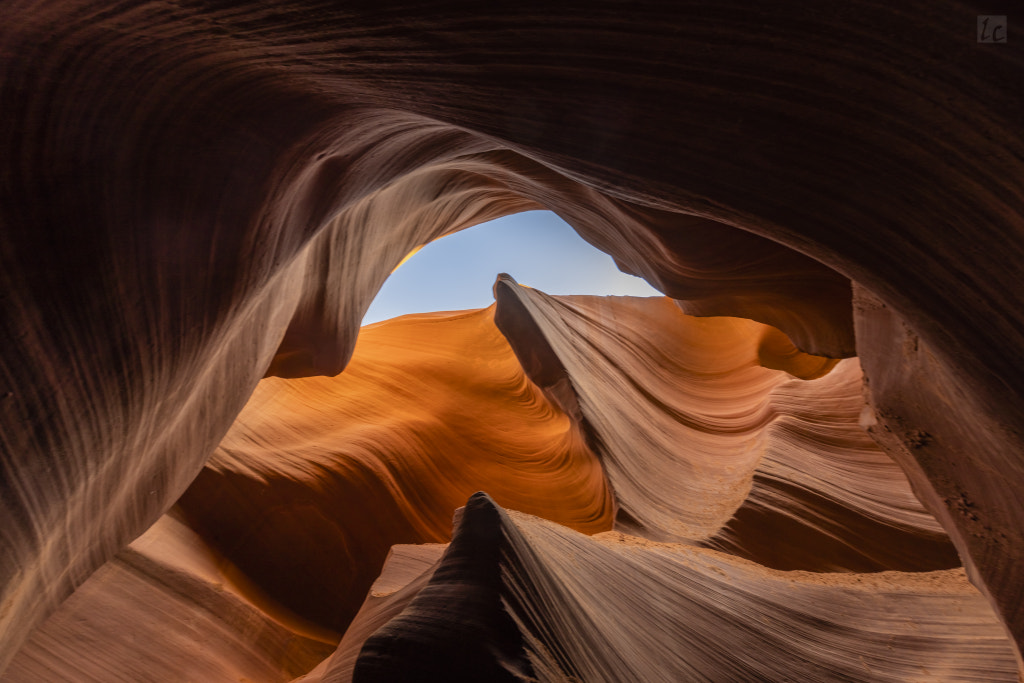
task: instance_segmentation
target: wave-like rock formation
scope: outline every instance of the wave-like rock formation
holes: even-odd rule
[[[688,317],[668,298],[550,296],[501,276],[496,286],[497,306],[477,311],[412,315],[366,327],[345,372],[335,377],[264,379],[194,483],[179,500],[175,518],[164,517],[124,554],[169,537],[184,557],[208,558],[197,567],[229,567],[216,576],[287,636],[340,644],[336,655],[308,675],[335,678],[352,669],[365,639],[401,609],[391,593],[415,594],[396,578],[437,559],[439,546],[397,546],[450,539],[449,512],[477,488],[487,488],[506,504],[589,534],[610,529],[618,507],[617,529],[718,548],[768,567],[819,571],[929,570],[959,566],[957,555],[941,528],[913,496],[904,473],[871,440],[861,425],[861,375],[855,359],[838,362],[801,353],[775,329],[746,319]],[[119,638],[143,608],[126,609],[106,596],[118,590],[145,606],[155,579],[122,576],[123,558],[107,564],[45,623],[11,666],[17,681],[50,674],[53,659],[66,680],[103,681],[102,670],[74,664],[92,658],[82,644]],[[101,657],[111,675],[138,676],[135,663],[145,649],[138,646]],[[190,672],[167,657],[150,661],[150,675],[175,679]],[[183,565],[178,584],[211,584],[210,572]],[[238,656],[229,641],[205,644],[216,662]],[[237,624],[236,609],[215,605],[205,608],[229,625]],[[210,666],[209,680],[229,679],[230,666]],[[108,614],[101,627],[79,616],[92,610]],[[185,588],[177,612],[195,608]],[[281,665],[274,680],[297,671]]]
[[[138,639],[95,660],[86,644],[126,638],[125,628],[163,596],[158,572],[126,577],[123,566],[143,548],[164,547],[204,561],[174,565],[182,599],[161,611],[188,614],[196,605],[189,587],[230,581],[232,595],[290,639],[313,636],[321,647],[341,640],[337,654],[319,668],[330,672],[352,669],[363,642],[399,604],[389,597],[399,559],[437,558],[436,546],[398,546],[394,544],[448,541],[450,512],[476,488],[487,488],[506,504],[590,534],[609,529],[618,506],[618,527],[657,537],[710,544],[769,566],[817,570],[931,569],[958,565],[956,554],[936,521],[921,508],[896,464],[876,448],[860,425],[860,372],[855,360],[837,361],[802,354],[775,329],[746,319],[688,317],[668,298],[549,296],[502,276],[496,285],[498,304],[485,310],[407,316],[364,328],[346,372],[338,376],[263,380],[177,508],[93,577],[42,626],[12,665],[13,681],[55,674],[68,681],[102,681],[105,675],[138,677],[145,648]],[[205,638],[209,680],[228,680],[250,649],[236,650],[230,640]],[[175,664],[176,639],[168,639],[165,656],[147,660],[150,677],[185,679],[203,660]],[[202,603],[238,639],[253,619],[238,619],[236,607]],[[281,662],[274,676],[264,670],[259,681],[306,672],[320,660],[307,660],[303,672]],[[93,610],[107,615],[101,625],[81,616]],[[130,597],[131,609],[111,598],[111,593]],[[812,507],[822,499],[833,501],[831,510]]]
[[[509,277],[500,277],[495,286],[497,304],[496,323],[512,344],[532,379],[581,422],[607,473],[620,507],[621,523],[635,525],[657,539],[700,539],[720,528],[748,493],[750,474],[760,455],[755,445],[769,417],[767,395],[786,376],[758,365],[758,347],[766,326],[748,320],[727,318],[696,318],[683,315],[668,298],[626,299],[595,297],[556,298],[515,284]]]
[[[959,566],[959,559],[937,520],[916,499],[906,476],[860,425],[863,406],[861,372],[855,358],[839,362],[801,353],[778,330],[746,319],[686,317],[666,298],[550,296],[501,275],[495,285],[496,320],[534,382],[578,422],[604,466],[619,506],[617,528],[655,540],[700,541],[774,568],[831,571],[929,570]]]
[[[1019,654],[1024,641],[1024,504],[1016,494],[1024,484],[1024,299],[1019,263],[1024,262],[1024,53],[1021,41],[977,42],[978,7],[958,0],[911,0],[896,6],[865,0],[814,6],[788,0],[617,4],[569,1],[372,5],[293,0],[274,2],[32,0],[6,3],[0,29],[0,571],[0,672],[47,617],[171,508],[199,474],[265,375],[290,378],[341,373],[355,348],[359,320],[381,282],[407,254],[431,239],[500,215],[542,206],[556,211],[587,239],[670,295],[686,313],[747,318],[776,327],[759,353],[778,367],[801,357],[777,336],[782,333],[802,352],[835,358],[859,355],[868,403],[859,422],[906,474],[915,493],[953,541],[970,579],[995,609]],[[773,504],[779,494],[808,498],[777,483],[793,463],[873,462],[867,447],[843,443],[834,462],[824,449],[760,471],[746,500],[731,475],[720,487],[729,504],[674,521],[712,532],[729,507],[747,502],[809,520],[827,535],[832,503]],[[871,520],[924,530],[919,509],[887,500],[882,514],[865,485],[851,492]],[[834,492],[828,471],[797,483]],[[588,418],[586,438],[597,454],[598,421]],[[793,640],[776,643],[780,662],[799,647]],[[549,401],[587,394],[566,384]],[[631,470],[616,452],[603,466]],[[536,666],[512,652],[509,667]],[[661,392],[656,371],[643,379]],[[504,634],[507,622],[482,624]],[[643,514],[642,495],[628,501]]]
[[[197,479],[178,502],[194,529],[282,605],[340,637],[378,574],[392,544],[448,541],[451,513],[474,491],[485,487],[504,505],[547,518],[589,534],[610,529],[615,508],[602,468],[577,427],[527,379],[511,349],[492,322],[493,308],[459,314],[412,315],[364,328],[347,371],[335,378],[264,379]]]
[[[741,507],[708,544],[775,569],[827,571],[922,571],[959,567],[960,561],[940,523],[918,502],[906,475],[878,445],[859,422],[863,412],[862,375],[856,359],[843,360],[829,375],[813,382],[787,381],[773,390],[770,399],[775,418],[766,431],[762,457],[754,473],[751,489]]]
[[[313,668],[335,649],[331,634],[304,628],[262,596],[256,587],[245,584],[244,576],[174,515],[167,515],[88,579],[33,635],[2,676],[7,683],[143,681],[274,681],[285,683]]]
[[[830,574],[774,571],[728,555],[684,545],[664,544],[615,532],[588,537],[539,519],[503,511],[483,493],[470,498],[449,548],[436,566],[421,565],[422,576],[405,575],[402,587],[372,597],[362,615],[368,627],[403,608],[365,640],[353,667],[341,649],[317,676],[326,683],[408,680],[494,681],[618,681],[742,680],[859,681],[1016,681],[1014,647],[984,598],[968,583],[962,570],[918,573]]]

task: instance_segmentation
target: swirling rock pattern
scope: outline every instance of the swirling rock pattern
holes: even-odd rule
[[[669,300],[599,297],[552,297],[501,276],[495,285],[498,323],[532,379],[577,420],[606,469],[620,507],[617,528],[655,540],[699,541],[775,568],[826,571],[930,570],[960,566],[956,552],[940,526],[915,497],[906,476],[860,425],[863,404],[860,368],[856,360],[836,361],[800,353],[777,330],[748,320],[692,317],[681,314]]]
[[[862,405],[857,362],[837,362],[800,353],[772,328],[748,320],[686,317],[668,298],[552,297],[500,277],[496,309],[408,316],[365,328],[346,372],[334,378],[266,379],[261,383],[203,471],[180,500],[178,516],[188,520],[191,529],[168,517],[136,542],[148,547],[172,525],[185,556],[211,557],[228,566],[241,597],[274,621],[340,646],[306,680],[343,680],[350,676],[364,641],[424,586],[387,588],[401,558],[438,557],[432,546],[400,546],[383,559],[394,542],[446,541],[450,530],[443,511],[453,509],[474,487],[487,486],[508,503],[593,534],[610,528],[614,509],[603,473],[608,472],[624,512],[619,527],[643,523],[644,534],[665,534],[652,521],[651,501],[674,504],[675,537],[691,542],[718,532],[707,543],[775,567],[783,557],[790,568],[855,569],[860,566],[822,544],[822,537],[911,558],[909,568],[934,569],[934,554],[946,550],[946,566],[956,566],[956,556],[935,520],[921,509],[896,465],[876,449],[864,456],[865,434],[856,422]],[[139,617],[115,603],[104,629],[79,616],[101,602],[80,597],[60,608],[12,665],[16,681],[42,675],[50,658],[62,663],[65,680],[102,681],[102,675],[74,663],[90,657],[80,644],[124,636],[122,625]],[[828,426],[835,417],[846,418],[846,434],[826,431],[794,454],[793,439],[774,439],[774,431],[811,422]],[[792,526],[832,525],[831,535],[796,534],[763,514],[753,525],[743,511],[768,507]],[[140,676],[133,663],[144,654],[142,645],[107,660],[108,673]],[[191,668],[173,665],[172,642],[166,661],[150,660],[150,677],[186,677]],[[733,520],[721,528],[739,504],[724,497],[722,481],[731,476],[733,489],[751,492]],[[884,537],[885,523],[852,525],[850,508],[906,529]],[[91,580],[111,592],[129,582],[106,569]],[[815,495],[836,499],[835,509],[809,514],[805,500]],[[706,530],[685,522],[726,501]],[[832,463],[853,432],[858,458]],[[235,668],[208,666],[208,680],[229,680]],[[642,440],[636,428],[658,425],[665,438]],[[774,485],[803,489],[804,497],[757,483],[762,471]],[[206,646],[221,659],[240,656],[227,644]],[[385,572],[376,581],[357,616],[356,609],[383,563]],[[479,658],[464,663],[467,672],[482,676]],[[628,491],[629,483],[661,491],[660,495]],[[791,372],[811,377],[831,372],[819,381],[796,380]],[[930,555],[915,531],[939,548]],[[888,556],[867,568],[893,568]],[[106,593],[84,586],[75,596]],[[214,609],[231,624],[232,609]],[[496,316],[514,348],[493,323]],[[282,666],[277,676],[297,672]]]
[[[610,530],[615,508],[602,468],[577,427],[530,382],[492,320],[493,308],[462,313],[407,316],[365,328],[346,372],[334,378],[268,379],[262,382],[210,460],[179,503],[194,528],[277,601],[340,637],[378,574],[392,544],[448,541],[451,514],[473,491],[486,486],[504,503],[589,533]]]
[[[620,507],[620,521],[658,539],[698,539],[714,533],[732,514],[746,495],[751,473],[760,455],[754,445],[768,417],[767,395],[786,375],[760,367],[757,352],[764,326],[745,319],[695,318],[683,315],[667,298],[629,299],[594,297],[557,298],[517,285],[509,277],[500,277],[495,286],[498,324],[538,385],[551,388],[552,398],[564,397],[566,388],[574,393],[571,399],[562,398],[567,413],[577,415],[606,470]]]
[[[730,521],[706,544],[777,569],[827,571],[923,571],[956,567],[961,564],[954,547],[938,522],[918,501],[905,474],[859,424],[863,411],[862,374],[856,359],[844,360],[828,376],[809,382],[792,380],[775,387],[770,397],[774,417],[765,432],[762,458],[755,471],[749,495]]]
[[[302,628],[262,600],[255,604],[245,596],[254,594],[251,586],[242,592],[236,582],[241,575],[196,536],[176,515],[162,517],[153,527],[90,577],[32,637],[14,659],[2,679],[11,683],[37,683],[41,681],[104,683],[111,681],[288,681],[316,666],[335,647],[329,635]]]
[[[583,424],[602,461],[620,504],[620,523],[637,527],[643,535],[660,540],[700,539],[709,536],[731,516],[750,488],[750,476],[760,456],[757,443],[769,418],[767,395],[786,376],[759,366],[761,339],[769,332],[765,326],[738,318],[685,316],[668,298],[553,297],[518,285],[505,275],[495,284],[496,323],[510,341],[531,378]],[[804,360],[821,371],[833,365],[824,358]]]
[[[800,680],[805,681],[1015,681],[1015,650],[985,599],[968,583],[962,570],[920,573],[828,574],[772,571],[728,555],[683,545],[663,544],[614,532],[590,538],[538,519],[501,510],[483,493],[470,498],[450,547],[425,584],[403,611],[365,641],[351,680],[360,683],[409,679],[479,681],[481,671],[494,670],[497,680],[523,680],[521,674],[540,681]],[[457,653],[468,644],[481,654],[475,668]],[[467,623],[459,619],[492,626],[467,633]],[[466,607],[457,616],[445,606],[453,603]],[[519,653],[516,658],[502,656],[509,650]]]
[[[165,514],[199,472],[264,375],[336,374],[353,352],[357,321],[376,287],[405,254],[433,237],[504,213],[543,206],[555,209],[589,239],[678,298],[688,312],[738,315],[773,324],[808,353],[861,357],[872,407],[863,422],[906,472],[921,499],[953,539],[972,579],[992,602],[1020,650],[1024,635],[1019,567],[1024,558],[1024,509],[1013,493],[1022,487],[1024,301],[1019,266],[1024,259],[1024,156],[1021,42],[979,44],[973,35],[979,9],[956,0],[911,0],[897,6],[863,0],[807,8],[802,2],[634,3],[627,14],[616,4],[565,1],[343,6],[310,0],[234,3],[130,0],[102,6],[83,0],[7,2],[0,32],[0,345],[0,671],[7,666],[31,632],[95,571]]]

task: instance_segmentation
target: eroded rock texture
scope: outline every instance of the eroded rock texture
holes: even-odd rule
[[[497,320],[533,381],[578,421],[604,466],[619,505],[617,528],[655,540],[700,541],[775,568],[832,571],[924,570],[955,567],[960,561],[940,525],[915,497],[906,476],[860,425],[863,408],[861,372],[856,359],[836,361],[801,353],[778,330],[752,321],[728,318],[698,318],[682,315],[669,299],[613,297],[554,297],[519,285],[505,275],[496,282]]]
[[[468,502],[452,542],[426,584],[409,599],[421,579],[413,579],[389,597],[394,605],[407,601],[405,609],[366,639],[349,680],[342,662],[327,671],[323,681],[473,680],[484,665],[460,670],[463,648],[477,650],[494,672],[492,680],[522,680],[522,674],[541,681],[834,680],[906,681],[911,680],[1016,681],[1014,649],[986,601],[967,581],[962,570],[917,573],[829,574],[772,571],[729,555],[687,546],[658,543],[616,532],[587,537],[542,520],[501,510],[482,493]],[[383,610],[363,609],[368,621]],[[464,606],[457,616],[447,607],[452,604]]]
[[[397,681],[423,675],[470,680],[512,680],[533,670],[514,627],[493,604],[481,622],[472,616],[500,584],[496,555],[480,566],[478,552],[494,534],[483,531],[462,560],[447,559],[448,588],[426,590],[443,545],[397,545],[447,540],[451,534],[446,516],[473,487],[486,486],[507,503],[592,535],[615,526],[647,536],[712,547],[764,567],[817,571],[924,571],[958,566],[957,555],[938,523],[920,506],[901,470],[871,441],[859,420],[863,405],[857,360],[831,361],[784,347],[773,328],[743,319],[689,317],[667,298],[550,296],[501,277],[497,307],[476,311],[412,315],[366,327],[346,372],[332,378],[265,379],[174,511],[85,583],[35,634],[11,664],[12,681],[56,673],[70,681],[103,681],[108,676],[185,680],[201,667],[210,681],[241,675],[270,680],[350,680],[366,642],[414,639],[374,675]],[[140,667],[149,640],[129,623],[160,623],[150,612],[162,600],[171,633],[178,618],[183,634],[165,640],[161,655]],[[699,670],[660,660],[647,669],[669,679]],[[197,609],[218,620],[215,635],[202,635],[188,616]],[[461,656],[430,644],[455,623]],[[423,590],[437,603],[391,624]],[[157,550],[154,566],[173,565],[173,582],[134,559]],[[547,620],[588,618],[572,604],[556,608]],[[641,674],[629,667],[584,680],[616,680]],[[94,656],[90,644],[108,640],[129,644]],[[759,634],[751,647],[775,649],[777,635]],[[945,603],[928,603],[932,619],[945,619]],[[754,675],[739,659],[722,670]],[[985,611],[988,604],[966,584],[961,588]],[[760,364],[783,366],[817,379],[805,379]],[[192,643],[206,655],[180,662]],[[609,565],[609,576],[627,576],[634,569]],[[254,636],[254,620],[276,634]],[[822,631],[843,633],[843,625],[822,624]],[[817,600],[839,610],[843,604],[818,595]],[[609,587],[612,578],[589,577]],[[678,631],[671,621],[655,627]]]
[[[758,455],[755,443],[768,418],[767,394],[785,375],[758,366],[757,351],[765,326],[743,319],[686,317],[669,299],[557,298],[513,284],[507,277],[496,282],[497,322],[515,348],[535,382],[564,404],[565,412],[578,416],[606,470],[620,506],[620,522],[641,528],[652,537],[677,539],[705,537],[728,519],[744,497]]]
[[[708,544],[776,569],[879,571],[884,570],[924,571],[959,566],[959,558],[939,523],[916,499],[906,475],[875,442],[859,422],[863,412],[862,375],[856,359],[844,361],[826,377],[810,382],[791,380],[776,387],[770,398],[775,417],[766,431],[762,457],[754,473],[751,491],[735,514]]]
[[[314,667],[334,649],[332,634],[303,625],[279,609],[254,586],[244,584],[244,575],[214,551],[175,516],[167,515],[88,579],[34,634],[3,675],[3,681],[34,683],[41,681],[275,681],[286,682]]]
[[[555,319],[526,301],[528,325],[508,336],[547,411],[580,434],[622,497],[620,526],[714,546],[784,569],[788,559],[743,538],[743,528],[786,528],[787,544],[829,535],[836,567],[926,569],[950,564],[948,545],[881,453],[893,459],[956,548],[969,576],[1006,627],[1018,657],[1024,638],[1024,505],[1017,493],[1024,484],[1024,298],[1020,267],[1024,259],[1024,56],[1020,41],[977,43],[978,7],[950,0],[816,5],[746,1],[618,4],[567,2],[376,4],[138,1],[30,0],[5,4],[0,30],[0,404],[0,671],[10,667],[39,625],[75,606],[76,588],[147,581],[125,568],[127,547],[168,511],[201,472],[265,375],[297,402],[303,393],[274,382],[342,372],[356,344],[357,323],[379,285],[406,254],[433,238],[503,214],[541,206],[557,211],[590,241],[673,297],[686,313],[744,318],[773,326],[753,347],[724,326],[722,374],[751,377],[736,384],[737,415],[722,416],[709,401],[687,414],[685,369],[668,356],[649,368],[622,364],[591,305]],[[642,479],[612,415],[618,396],[598,397],[601,383],[642,396],[643,420],[655,415],[652,445],[694,419],[739,431],[721,443],[757,444],[761,457],[728,449],[720,460],[732,466],[692,510],[669,493],[671,474],[700,470],[706,430],[690,428],[694,449],[679,443],[680,469],[656,452],[656,482]],[[271,472],[255,444],[251,461],[226,466],[224,447],[203,476],[248,478],[292,505],[297,484],[314,491],[281,524],[321,521],[320,475],[281,457]],[[537,635],[543,620],[515,625],[534,655],[508,650],[509,625],[491,613],[482,628],[497,637],[502,671],[565,671],[585,665],[553,648],[559,632]],[[869,406],[852,427],[854,371],[849,360],[821,379],[787,380],[821,373],[798,350],[835,359],[859,355]],[[232,554],[215,530],[238,512],[193,505],[190,519],[201,541]],[[627,315],[648,355],[674,345],[643,307]],[[808,660],[855,679],[834,640]],[[448,514],[425,501],[410,524],[440,530]],[[918,610],[920,578],[903,578],[909,609]],[[946,672],[954,679],[977,661],[962,653]],[[874,658],[866,664],[896,677],[911,671]],[[440,539],[395,536],[372,551],[379,565],[390,542]],[[798,648],[789,640],[771,648],[786,663]],[[929,623],[940,624],[952,603],[938,602]],[[765,677],[785,670],[761,656]],[[540,331],[548,346],[518,343]],[[647,406],[680,415],[670,425]],[[226,664],[225,675],[258,675]],[[806,402],[829,405],[820,418]],[[287,635],[266,624],[269,641]],[[829,568],[807,553],[808,568]]]
[[[577,427],[530,382],[492,320],[492,309],[455,314],[409,316],[364,328],[350,366],[337,378],[265,379],[179,504],[195,529],[286,607],[341,636],[377,575],[392,544],[448,541],[451,533],[451,512],[476,490],[485,488],[506,505],[548,518],[588,534],[611,529],[615,505],[600,464]]]

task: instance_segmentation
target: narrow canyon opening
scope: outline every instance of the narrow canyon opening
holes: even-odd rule
[[[610,256],[587,243],[564,221],[552,212],[535,210],[499,218],[445,236],[418,249],[405,258],[384,283],[363,319],[363,326],[406,314],[483,308],[493,303],[492,284],[498,273],[510,273],[521,283],[554,294],[664,296],[640,278],[619,272]]]
[[[0,33],[0,624],[0,681],[325,683],[383,681],[1021,681],[1024,624],[1024,287],[1024,45],[1008,28],[1015,15],[954,0],[878,3],[648,2],[442,3],[356,5],[302,0],[220,2],[41,0],[6,6]],[[424,303],[434,284],[478,298]],[[410,308],[393,309],[375,295],[395,288]]]

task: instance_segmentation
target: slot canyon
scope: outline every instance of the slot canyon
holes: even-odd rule
[[[1024,681],[1024,49],[1012,11],[953,0],[535,2],[347,2],[323,0],[4,0],[0,19],[0,682],[204,683],[889,681]],[[585,240],[665,296],[551,294],[496,272],[489,307],[415,313],[360,327],[375,294],[408,255],[437,239],[503,216],[541,209],[553,211]]]

